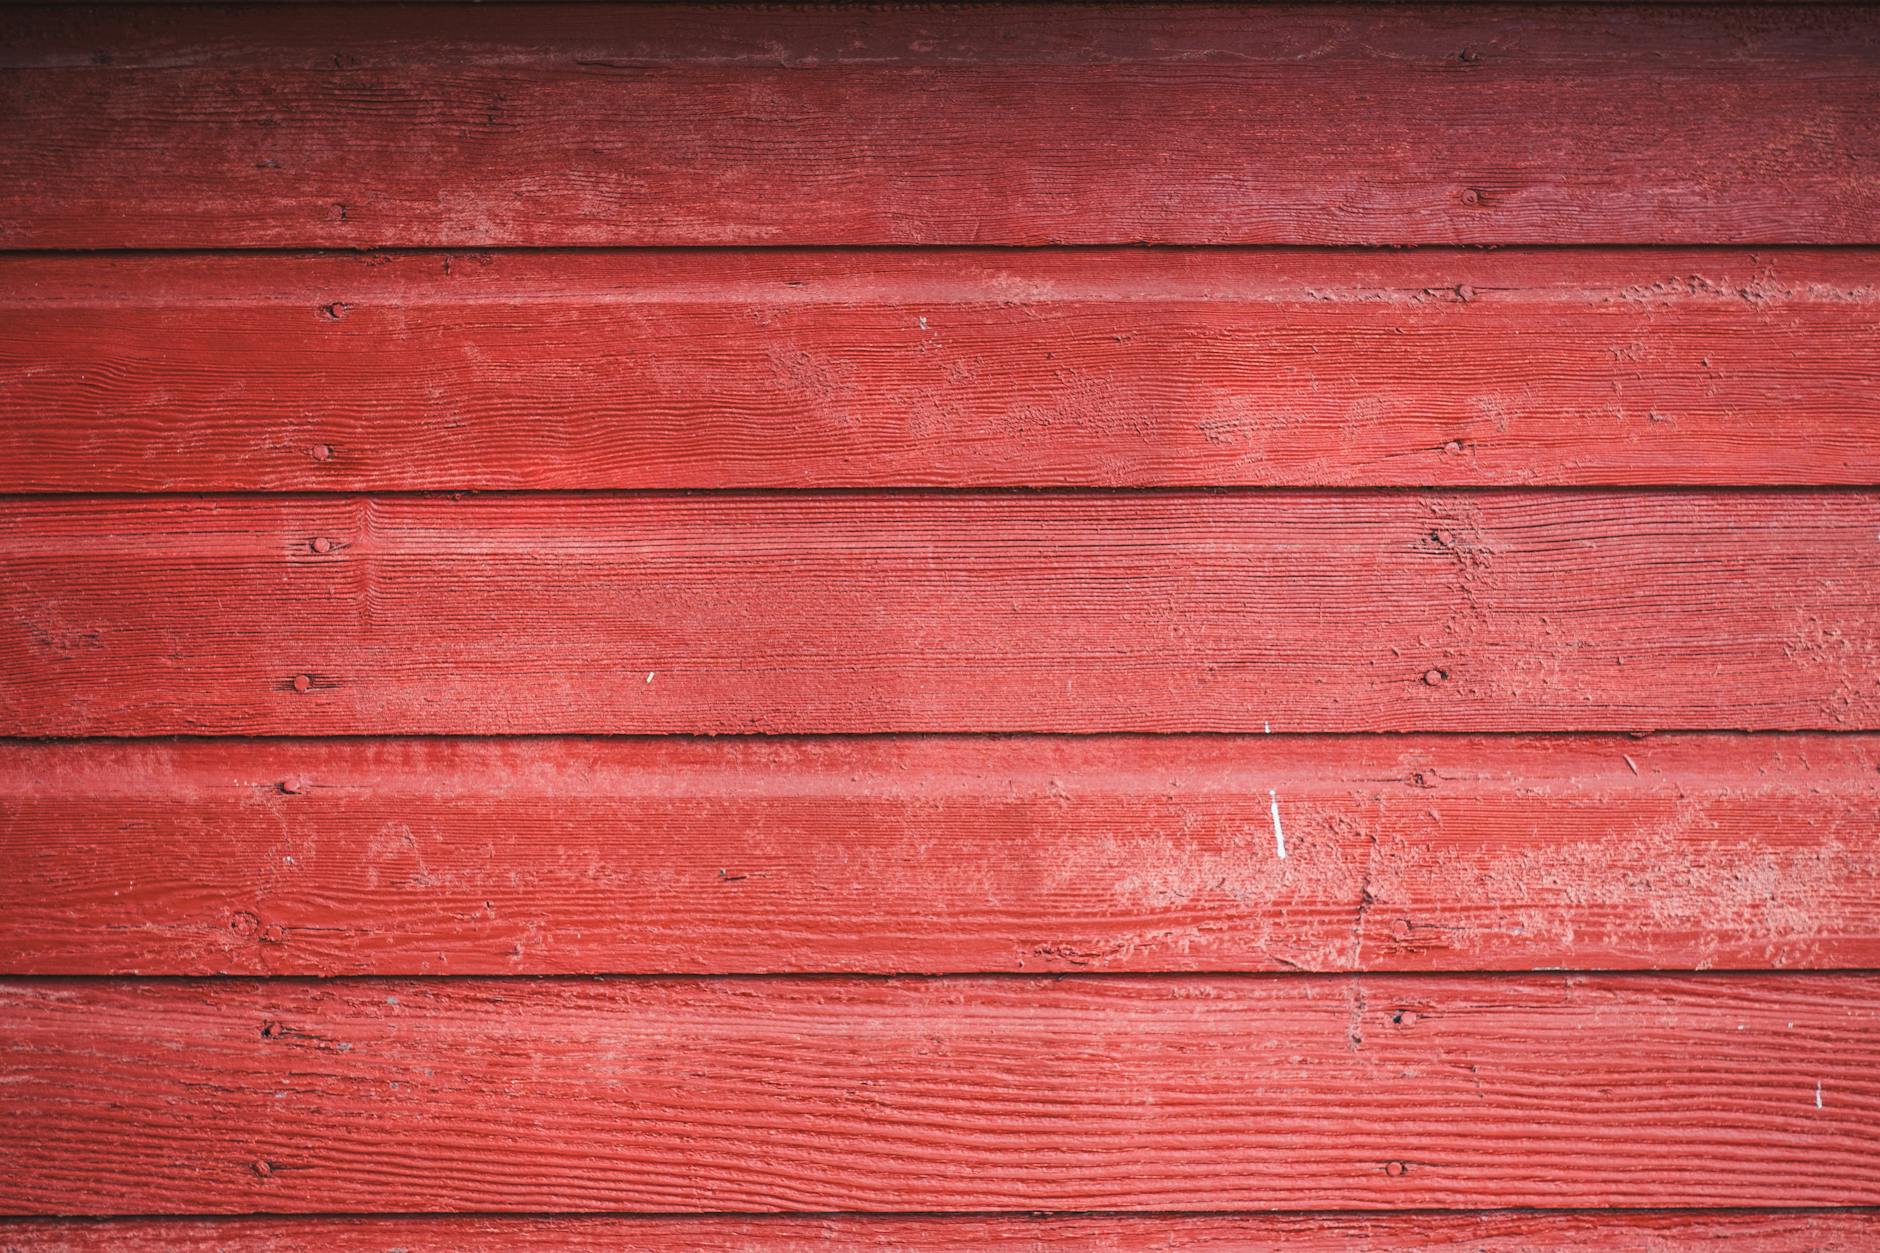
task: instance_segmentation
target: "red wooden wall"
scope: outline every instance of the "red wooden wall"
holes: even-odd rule
[[[1880,12],[1851,7],[706,8],[153,6],[0,12],[0,1213],[0,1248],[335,1248],[1870,1248],[1880,1243],[1880,119]]]

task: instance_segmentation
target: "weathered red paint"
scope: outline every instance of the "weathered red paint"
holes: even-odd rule
[[[0,1055],[0,1212],[933,1211],[1880,1205],[1880,981],[1868,974],[1779,976],[1379,976],[644,980],[40,981],[0,983],[8,1046]]]
[[[0,1046],[0,1213],[135,1215],[119,1223],[0,1223],[0,1247],[929,1247],[1868,1248],[1880,1195],[1880,825],[1880,408],[1876,404],[1880,12],[1855,6],[621,7],[53,7],[0,10]]]
[[[1880,202],[1869,164],[1880,135],[1873,85],[1880,17],[1858,6],[1289,6],[1244,8],[973,7],[952,11],[683,9],[667,14],[532,5],[456,12],[446,27],[431,13],[182,9],[7,14],[0,86],[0,245],[49,248],[117,247],[1185,243],[1874,243]]]
[[[1880,967],[1879,736],[1458,737],[1257,737],[934,738],[767,740],[292,740],[0,745],[0,974],[479,974],[1128,970],[1142,971]]]
[[[0,258],[0,491],[964,486],[1868,484],[1880,476],[1880,409],[1868,368],[1880,352],[1880,260],[1862,251],[1340,252],[1095,249],[1063,251],[872,252],[766,251]]]
[[[15,498],[0,503],[0,731],[20,735],[620,732],[1204,731],[1874,729],[1880,713],[1880,492],[1522,492],[1494,493],[535,495],[444,497]]]
[[[831,1249],[981,1253],[989,1249],[1025,1249],[1033,1253],[1198,1250],[1202,1253],[1244,1253],[1249,1247],[1285,1253],[1346,1253],[1353,1248],[1399,1250],[1408,1253],[1604,1253],[1615,1248],[1675,1249],[1697,1244],[1772,1253],[1864,1253],[1880,1241],[1880,1216],[1864,1211],[1682,1213],[1611,1211],[1574,1213],[1274,1214],[965,1217],[961,1216],[457,1217],[142,1219],[99,1221],[0,1220],[0,1246],[26,1253],[72,1253],[96,1249],[215,1253],[234,1248],[274,1253],[316,1248],[345,1253],[481,1253],[485,1250],[644,1250],[650,1253],[825,1253]]]

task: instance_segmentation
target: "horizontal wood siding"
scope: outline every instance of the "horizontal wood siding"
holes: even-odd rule
[[[1175,970],[1517,970],[1533,968],[1880,967],[1880,855],[1870,836],[1880,804],[1880,740],[1870,736],[1477,738],[1126,737],[1052,739],[210,741],[9,745],[0,757],[0,970],[45,974],[551,974],[623,972]]]
[[[958,1217],[819,1216],[699,1217],[421,1217],[0,1221],[0,1239],[7,1248],[40,1253],[75,1253],[96,1249],[150,1249],[194,1253],[240,1248],[272,1253],[316,1247],[347,1253],[457,1253],[490,1250],[684,1250],[690,1253],[809,1253],[833,1248],[867,1250],[925,1249],[953,1253],[999,1248],[1074,1253],[1189,1249],[1215,1253],[1256,1248],[1294,1253],[1337,1253],[1354,1248],[1385,1248],[1423,1253],[1531,1253],[1537,1247],[1569,1253],[1602,1253],[1615,1247],[1680,1248],[1689,1246],[1751,1248],[1767,1253],[1864,1253],[1880,1236],[1880,1215],[1862,1211],[1684,1213],[1611,1211],[1568,1213],[1283,1214]]]
[[[11,734],[1059,731],[1858,729],[1880,725],[1880,493],[1696,493],[598,496],[61,499],[0,501],[0,729]]]
[[[1224,252],[1105,250],[889,252],[757,251],[0,258],[0,491],[961,486],[1866,484],[1880,472],[1880,408],[1869,370],[1880,349],[1880,266],[1867,251]]]
[[[29,982],[0,985],[0,1016],[11,1025],[0,1071],[12,1115],[0,1129],[13,1169],[0,1179],[0,1207],[31,1212],[662,1210],[1160,1210],[1880,1203],[1880,983],[1870,976],[1367,977],[668,981]]]
[[[1861,8],[1342,6],[1147,12],[1039,6],[889,13],[827,9],[785,18],[682,10],[660,17],[531,6],[359,18],[345,11],[234,18],[192,9],[8,15],[0,114],[11,117],[0,169],[0,245],[43,248],[578,245],[1195,243],[1199,244],[1872,243],[1880,193],[1870,162],[1880,137],[1880,17]]]
[[[1868,1250],[1880,1234],[1880,8],[1821,4],[657,5],[21,5],[0,9],[0,1249],[963,1249]]]

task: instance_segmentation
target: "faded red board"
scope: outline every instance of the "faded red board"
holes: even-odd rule
[[[0,972],[83,974],[404,974],[829,971],[1456,969],[1880,966],[1879,738],[1838,736],[1491,739],[1256,737],[1026,739],[270,741],[0,745]]]
[[[1876,243],[1880,198],[1870,159],[1880,139],[1880,17],[1859,7],[1371,6],[1228,9],[1064,8],[757,11],[682,9],[660,14],[532,5],[523,10],[453,10],[445,33],[436,14],[385,9],[6,13],[0,46],[0,244],[31,248],[454,245],[1165,242],[1190,243]]]
[[[1627,493],[1533,492],[1482,494],[916,494],[300,498],[15,498],[0,505],[0,731],[8,734],[1045,731],[1880,729],[1880,493],[1847,491]]]
[[[1755,976],[829,979],[29,982],[0,984],[0,1209],[31,1212],[746,1210],[952,1211],[1843,1205],[1880,1203],[1880,978],[1794,974]]]
[[[24,257],[0,261],[0,491],[340,488],[344,489],[1049,485],[1673,484],[1870,483],[1880,480],[1880,405],[1870,381],[1880,350],[1880,252],[1348,253],[1080,250],[926,253],[734,252],[220,257]]]
[[[0,258],[0,525],[0,736],[206,733],[205,740],[0,742],[0,972],[366,974],[358,979],[13,979],[0,984],[0,1212],[272,1212],[257,1223],[0,1226],[0,1244],[706,1245],[1602,1247],[1706,1240],[1773,1248],[1871,1244],[1880,1205],[1880,974],[1754,970],[1879,965],[1874,736],[1291,736],[1286,731],[1880,730],[1880,492],[1879,431],[1875,251],[1726,251],[1723,244],[1880,244],[1880,12],[1850,7],[645,8],[62,8],[0,11],[0,248],[86,251]],[[379,495],[417,489],[1424,487],[1519,491]],[[455,738],[489,732],[1014,731],[1256,734],[688,739]],[[1521,253],[994,247],[996,244],[1528,244]],[[877,1211],[882,1217],[630,1219],[632,1210]],[[1633,975],[1454,974],[1557,964],[1635,967]],[[529,251],[532,245],[702,245],[737,251]],[[765,977],[566,977],[652,970],[784,972]],[[302,496],[45,496],[256,489]]]
[[[88,1249],[251,1250],[427,1251],[588,1249],[689,1250],[704,1253],[807,1253],[832,1249],[981,1251],[1000,1247],[1030,1250],[1282,1250],[1288,1253],[1384,1248],[1411,1253],[1530,1253],[1540,1247],[1560,1253],[1604,1253],[1616,1247],[1678,1248],[1700,1243],[1771,1253],[1863,1253],[1880,1240],[1880,1218],[1871,1212],[1675,1213],[1637,1212],[1367,1215],[1122,1215],[1063,1217],[551,1217],[234,1218],[210,1220],[0,1221],[0,1245],[34,1253]]]

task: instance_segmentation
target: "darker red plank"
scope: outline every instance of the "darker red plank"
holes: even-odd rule
[[[773,252],[202,257],[26,257],[0,261],[0,491],[1062,485],[1864,484],[1880,481],[1880,409],[1869,376],[1880,347],[1880,255],[1866,252],[1338,253],[1090,250],[929,254]]]
[[[844,1210],[920,1211],[1872,1205],[1880,1201],[1880,982],[1870,975],[1703,976],[1366,977],[842,980],[33,981],[0,985],[0,1209],[31,1212]]]
[[[634,732],[1177,731],[1880,729],[1880,493],[1846,491],[1626,493],[1540,491],[1481,494],[1013,494],[13,499],[0,504],[0,732],[15,735]]]
[[[1872,736],[1489,739],[1251,737],[1033,739],[338,741],[22,744],[0,745],[0,972],[15,974],[547,974],[633,972],[1163,970],[1880,967],[1880,749]]]
[[[1582,1213],[1302,1214],[955,1217],[820,1216],[814,1217],[477,1217],[271,1218],[0,1221],[0,1246],[29,1253],[99,1249],[228,1250],[436,1251],[585,1249],[692,1250],[701,1253],[806,1253],[811,1250],[1066,1250],[1282,1250],[1292,1253],[1384,1248],[1412,1253],[1530,1253],[1538,1247],[1568,1253],[1600,1253],[1618,1247],[1680,1248],[1698,1244],[1775,1253],[1859,1253],[1880,1241],[1880,1221],[1873,1212],[1617,1212]]]
[[[1234,243],[1874,243],[1880,202],[1869,164],[1880,134],[1873,67],[1880,54],[1880,17],[1859,7],[1381,6],[1230,8],[1008,8],[635,11],[535,5],[437,15],[385,7],[315,12],[175,8],[8,14],[0,87],[0,245],[36,248],[443,245]]]

